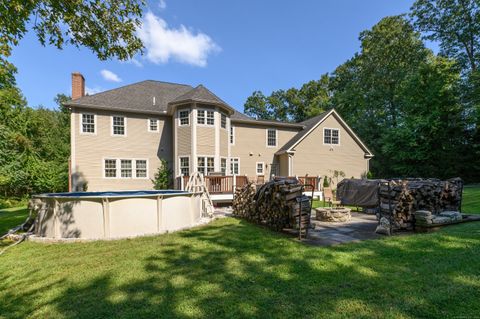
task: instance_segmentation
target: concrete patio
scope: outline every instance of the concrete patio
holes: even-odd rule
[[[352,212],[351,215],[351,220],[344,222],[327,222],[319,221],[314,219],[314,212],[312,212],[312,222],[315,226],[315,230],[310,228],[307,239],[303,242],[314,245],[327,246],[351,242],[355,242],[368,239],[375,239],[385,237],[382,235],[376,234],[375,230],[378,223],[375,216],[362,213]]]

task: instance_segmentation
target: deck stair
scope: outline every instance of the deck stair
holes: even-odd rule
[[[209,192],[205,182],[204,176],[198,172],[194,172],[190,177],[185,189],[187,191],[194,193],[201,193],[202,209],[203,214],[209,216],[207,217],[212,217],[214,212],[214,208],[212,200]]]

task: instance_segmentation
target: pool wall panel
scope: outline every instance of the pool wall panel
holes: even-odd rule
[[[124,196],[72,197],[34,197],[36,207],[38,213],[35,230],[37,236],[56,239],[63,238],[98,239],[123,238],[160,233],[188,228],[197,224],[202,216],[202,207],[201,194],[183,193],[177,194],[130,196]]]

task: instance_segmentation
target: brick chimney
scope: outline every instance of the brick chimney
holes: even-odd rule
[[[72,75],[72,100],[75,100],[81,97],[85,96],[85,80],[82,74],[78,72],[73,72]]]

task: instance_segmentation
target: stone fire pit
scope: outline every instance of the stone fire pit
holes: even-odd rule
[[[315,209],[316,213],[316,219],[320,221],[329,222],[345,222],[350,220],[351,218],[351,212],[350,214],[351,209],[347,208],[340,207],[336,208],[317,208]]]

